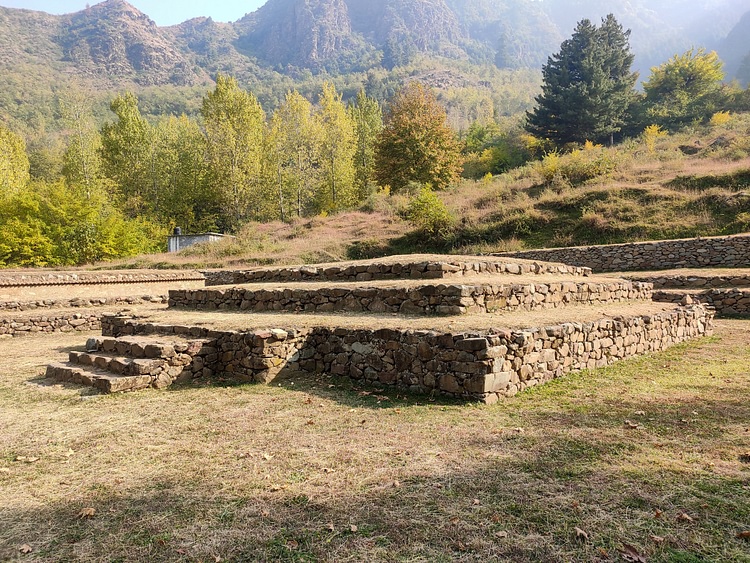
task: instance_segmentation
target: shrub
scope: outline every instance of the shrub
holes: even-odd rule
[[[714,113],[710,119],[710,125],[715,127],[719,127],[727,125],[732,119],[730,112],[726,111],[721,111]]]
[[[642,137],[644,143],[649,153],[655,153],[655,146],[657,139],[663,137],[667,136],[667,132],[658,125],[653,124],[646,127],[643,132]]]
[[[419,193],[409,204],[406,210],[406,218],[419,230],[429,236],[445,236],[451,229],[455,223],[455,219],[446,206],[433,191],[431,186],[428,184],[422,187]]]

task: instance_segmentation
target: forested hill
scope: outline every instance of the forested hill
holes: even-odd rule
[[[170,84],[180,86],[204,84],[218,71],[241,76],[270,70],[292,75],[304,69],[337,73],[403,65],[423,53],[455,60],[494,64],[501,68],[540,67],[582,17],[597,20],[611,11],[633,33],[631,39],[637,66],[643,71],[692,46],[720,47],[727,50],[722,55],[733,62],[730,69],[736,73],[750,46],[747,34],[736,31],[733,38],[725,40],[748,7],[748,0],[696,0],[686,10],[683,2],[675,0],[616,0],[605,4],[594,0],[274,0],[233,23],[219,23],[203,17],[170,27],[158,27],[150,18],[123,0],[107,0],[77,13],[57,17],[27,10],[0,8],[0,62],[3,75],[41,66],[53,70],[37,74],[44,80],[55,79],[55,73],[92,79],[102,86],[114,86],[129,82],[142,86]]]

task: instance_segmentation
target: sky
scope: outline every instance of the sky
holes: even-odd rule
[[[160,26],[173,25],[198,16],[210,16],[216,21],[228,22],[238,20],[246,14],[252,12],[265,3],[265,0],[126,0],[131,4],[147,15]],[[91,6],[100,2],[95,0],[31,0],[0,0],[0,6],[35,10],[47,12],[53,14],[63,14],[84,10],[88,2]]]

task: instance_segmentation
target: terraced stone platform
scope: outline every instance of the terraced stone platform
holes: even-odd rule
[[[253,283],[322,282],[363,282],[383,280],[423,280],[450,279],[481,275],[517,275],[521,276],[547,274],[570,276],[586,276],[591,274],[590,268],[569,266],[559,263],[515,259],[511,260],[482,256],[410,255],[399,255],[378,259],[290,267],[258,268],[233,271],[205,271],[206,286]]]
[[[601,367],[627,357],[663,349],[675,343],[711,332],[712,313],[700,304],[682,307],[652,303],[652,283],[589,275],[588,271],[555,264],[449,258],[413,261],[411,269],[400,256],[372,264],[360,263],[343,265],[335,271],[328,267],[264,269],[263,279],[275,279],[271,284],[255,281],[230,286],[170,290],[169,308],[155,308],[138,315],[108,315],[101,318],[103,339],[89,342],[87,351],[70,353],[69,365],[51,364],[48,377],[92,385],[105,392],[164,386],[214,376],[244,382],[267,383],[278,378],[317,373],[406,388],[417,393],[437,393],[490,403],[574,370]],[[152,358],[143,358],[146,348],[168,350]],[[361,274],[395,276],[392,279],[365,279]],[[308,276],[302,281],[288,281],[295,276]]]

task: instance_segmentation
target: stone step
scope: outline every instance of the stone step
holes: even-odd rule
[[[149,375],[118,375],[91,367],[83,367],[68,363],[53,362],[47,366],[46,377],[59,382],[67,382],[94,387],[104,393],[111,393],[140,390],[151,386],[153,378]]]
[[[156,376],[164,367],[169,365],[169,359],[163,358],[130,358],[114,354],[72,351],[69,354],[69,363],[83,367],[91,367],[102,370],[111,372],[117,375],[133,376],[136,375],[147,375]],[[171,357],[176,360],[182,359],[175,355]],[[189,358],[185,358],[186,362],[189,362]]]
[[[178,340],[163,340],[150,337],[122,336],[117,338],[111,337],[97,337],[88,339],[85,346],[86,353],[101,353],[137,359],[170,359],[181,354],[195,355],[210,340],[204,339]]]

